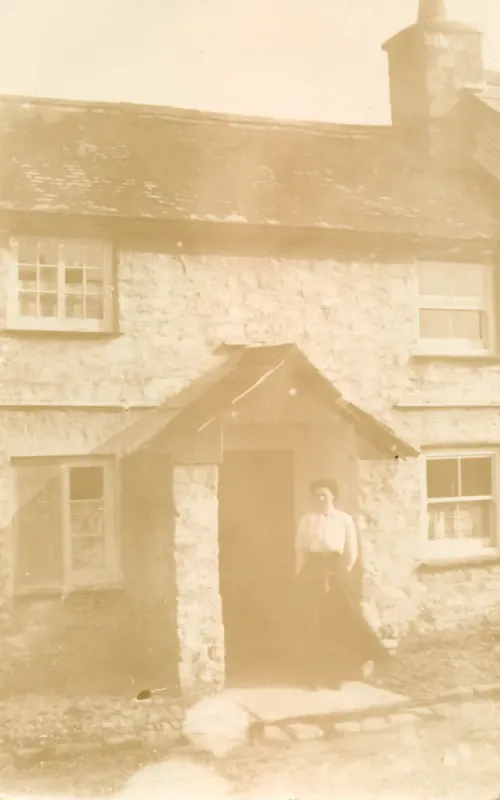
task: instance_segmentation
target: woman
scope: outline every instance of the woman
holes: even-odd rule
[[[299,612],[302,618],[302,634],[300,641],[305,677],[309,685],[338,688],[347,680],[361,679],[363,665],[369,661],[377,662],[386,658],[388,654],[377,635],[364,618],[362,610],[362,574],[360,558],[360,540],[351,516],[336,508],[337,487],[335,481],[328,479],[317,479],[310,486],[312,510],[300,519],[297,530],[297,547]]]

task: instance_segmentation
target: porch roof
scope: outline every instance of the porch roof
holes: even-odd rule
[[[289,367],[295,378],[341,417],[352,424],[360,435],[388,457],[405,457],[418,455],[418,450],[412,445],[398,437],[394,431],[368,413],[346,400],[321,371],[314,366],[297,346],[292,344],[272,346],[234,346],[224,347],[216,352],[218,363],[179,393],[154,410],[150,411],[107,443],[119,456],[129,455],[146,446],[159,434],[192,435],[198,433],[223,416],[241,400],[259,387],[279,370]]]

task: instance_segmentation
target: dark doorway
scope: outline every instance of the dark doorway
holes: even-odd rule
[[[224,617],[227,684],[236,685],[290,682],[290,673],[293,668],[293,646],[294,642],[292,592],[295,570],[294,472],[292,451],[226,451],[220,472],[219,507],[220,583]]]

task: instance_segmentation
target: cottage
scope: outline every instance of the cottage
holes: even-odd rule
[[[498,515],[500,432],[499,208],[500,204],[500,81],[483,69],[480,33],[447,17],[442,3],[420,1],[419,19],[384,45],[388,58],[393,123],[389,128],[276,121],[122,104],[102,104],[3,96],[0,103],[0,271],[1,291],[0,455],[2,615],[0,645],[4,684],[10,690],[131,691],[144,685],[176,686],[188,694],[222,685],[288,679],[294,621],[288,600],[295,559],[293,526],[305,507],[310,479],[333,475],[341,485],[340,505],[355,516],[365,545],[366,591],[388,629],[424,631],[477,622],[500,602],[500,519]]]

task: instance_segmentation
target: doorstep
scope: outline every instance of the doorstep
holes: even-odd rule
[[[218,758],[223,758],[242,745],[262,742],[267,744],[320,739],[341,734],[365,731],[378,731],[408,723],[419,724],[425,719],[429,720],[436,717],[428,708],[414,709],[410,698],[369,684],[360,683],[347,683],[339,690],[312,690],[282,687],[227,689],[192,706],[185,717],[183,731],[186,738],[196,748],[210,752]]]
[[[360,682],[345,683],[340,690],[310,690],[295,688],[265,688],[225,689],[218,695],[246,709],[261,722],[274,723],[289,720],[302,720],[338,715],[344,717],[351,712],[360,712],[372,709],[388,709],[406,704],[409,700],[405,695],[397,694],[369,684]]]

